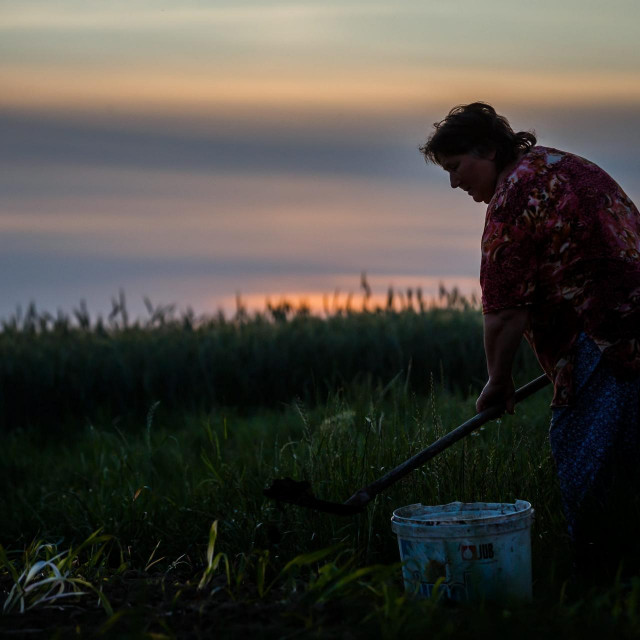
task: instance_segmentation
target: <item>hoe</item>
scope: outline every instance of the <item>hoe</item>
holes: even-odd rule
[[[484,410],[451,431],[423,450],[413,456],[370,484],[358,490],[344,504],[319,499],[312,494],[310,484],[305,481],[297,481],[290,478],[276,479],[269,488],[264,490],[264,495],[269,498],[315,510],[343,516],[351,516],[360,512],[380,493],[423,464],[487,422],[501,416],[504,412],[504,406],[497,405]],[[517,390],[515,394],[516,403],[525,399],[550,383],[546,375],[542,375]]]

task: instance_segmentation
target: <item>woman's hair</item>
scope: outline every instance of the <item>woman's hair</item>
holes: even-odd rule
[[[495,163],[499,171],[517,157],[520,152],[529,150],[537,142],[534,132],[514,132],[506,118],[497,114],[493,107],[483,102],[475,102],[470,104],[454,107],[443,120],[434,124],[435,130],[424,145],[419,148],[426,161],[441,165],[441,157],[469,153],[484,155],[496,149]]]

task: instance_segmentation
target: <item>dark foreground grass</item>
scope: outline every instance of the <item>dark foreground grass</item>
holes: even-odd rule
[[[129,425],[115,423],[88,424],[63,437],[58,430],[17,430],[6,434],[0,456],[1,498],[0,630],[36,637],[204,637],[399,637],[408,634],[438,638],[519,637],[635,637],[640,631],[640,579],[610,580],[594,586],[570,583],[570,559],[547,440],[549,389],[521,404],[516,415],[490,424],[436,458],[379,497],[360,516],[341,518],[276,504],[262,497],[262,490],[275,476],[309,480],[317,496],[339,502],[473,414],[473,401],[436,389],[426,397],[414,395],[402,378],[383,388],[360,387],[332,395],[326,403],[310,408],[298,403],[240,418],[233,410],[179,417],[154,407],[145,423]],[[521,606],[449,605],[436,599],[416,600],[403,593],[396,541],[388,523],[394,507],[419,502],[434,504],[456,501],[509,501],[528,499],[537,511],[533,528],[534,604]]]

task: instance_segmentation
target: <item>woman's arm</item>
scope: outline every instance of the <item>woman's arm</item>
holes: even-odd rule
[[[509,308],[500,311],[484,314],[484,341],[489,379],[476,403],[476,410],[480,412],[496,404],[504,403],[508,413],[513,413],[515,403],[514,399],[515,389],[512,379],[512,368],[514,359],[524,331],[529,321],[529,312],[523,308]]]

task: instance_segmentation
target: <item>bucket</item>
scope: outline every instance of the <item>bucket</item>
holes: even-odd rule
[[[392,529],[397,536],[403,568],[403,577],[406,590],[424,597],[432,597],[437,584],[438,593],[454,601],[490,600],[503,603],[531,601],[532,595],[531,554],[530,529],[534,512],[529,502],[519,500],[514,503],[469,503],[455,502],[440,506],[411,505],[395,509],[391,521]]]

